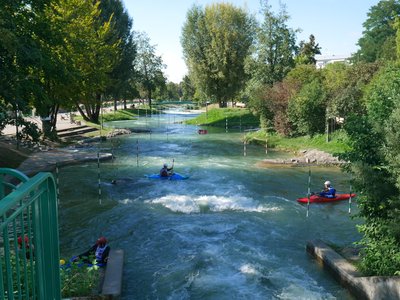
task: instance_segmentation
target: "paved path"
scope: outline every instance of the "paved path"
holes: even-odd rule
[[[97,151],[94,149],[75,149],[57,148],[59,149],[54,149],[32,153],[29,158],[24,161],[17,169],[28,176],[32,176],[39,172],[46,171],[53,171],[57,164],[59,167],[91,161],[97,161]],[[69,114],[65,113],[58,114],[57,127],[58,130],[65,129],[72,129],[79,126],[75,123],[71,123]],[[16,130],[14,126],[7,125],[2,132],[2,134],[7,135],[15,135]],[[40,129],[41,127],[41,121],[39,117],[26,117],[27,120],[36,123]],[[100,160],[105,160],[113,158],[111,153],[100,153]]]
[[[97,153],[94,149],[92,150],[87,150],[79,149],[74,150],[64,149],[55,149],[44,152],[38,152],[34,153],[18,167],[18,170],[22,172],[28,176],[32,176],[39,172],[44,172],[42,171],[50,172],[54,170],[58,164],[59,168],[60,167],[68,165],[72,165],[90,161],[98,161]],[[112,153],[99,153],[99,160],[105,160],[112,159]]]

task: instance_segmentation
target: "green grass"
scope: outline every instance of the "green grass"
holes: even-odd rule
[[[132,120],[136,118],[137,114],[134,113],[132,108],[128,110],[119,110],[108,113],[104,113],[101,117],[100,115],[100,121],[102,117],[104,122],[108,122],[126,120]]]
[[[327,152],[333,154],[338,153],[342,153],[350,149],[348,145],[346,136],[343,131],[337,131],[331,135],[331,139],[330,142],[326,142],[326,135],[317,135],[313,137],[307,136],[298,137],[294,138],[288,138],[280,136],[276,134],[270,134],[266,135],[266,133],[262,131],[246,134],[246,140],[251,143],[256,143],[264,145],[267,139],[268,143],[268,148],[275,148],[281,150],[287,150],[296,151],[304,149],[316,149]]]
[[[187,124],[198,125],[206,125],[220,127],[226,127],[226,121],[228,121],[228,127],[236,127],[240,126],[249,127],[259,127],[259,119],[252,114],[248,109],[230,108],[212,108],[207,113],[205,112],[193,119],[186,121]]]

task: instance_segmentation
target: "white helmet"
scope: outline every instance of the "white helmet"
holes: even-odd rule
[[[168,166],[165,162],[163,165],[164,168],[167,168]]]
[[[325,181],[325,183],[323,184],[327,185],[331,185],[331,182],[329,181]]]

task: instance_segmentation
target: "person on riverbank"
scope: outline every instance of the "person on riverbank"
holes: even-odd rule
[[[23,250],[23,243],[25,247],[25,255],[26,259],[30,259],[30,245],[28,236],[25,235],[24,240],[20,235],[17,240],[18,245],[18,249],[22,254]],[[34,248],[32,244],[32,253]]]
[[[336,193],[336,191],[332,186],[330,181],[325,181],[324,185],[324,189],[319,193],[320,196],[328,198],[334,198]]]
[[[163,177],[167,177],[172,175],[173,166],[170,168],[167,167],[169,166],[165,163],[160,171],[160,176]]]
[[[110,250],[110,246],[107,243],[107,239],[104,237],[100,237],[93,246],[91,246],[88,250],[81,254],[76,257],[75,256],[74,262],[80,259],[85,263],[90,264],[94,263],[90,260],[90,257],[94,257],[96,261],[96,265],[101,266],[103,266],[107,264],[109,254]]]

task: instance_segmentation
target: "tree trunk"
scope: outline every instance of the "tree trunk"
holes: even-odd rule
[[[127,107],[127,101],[125,98],[123,101],[124,108],[126,111]]]
[[[152,106],[152,101],[151,96],[152,98],[152,92],[150,88],[148,91],[148,101],[150,109],[150,114],[151,116]]]
[[[223,100],[220,100],[219,103],[219,107],[222,108],[226,108],[227,106],[227,102]]]
[[[114,99],[114,111],[117,111],[118,109],[118,100],[116,99]]]
[[[268,120],[267,116],[262,112],[260,112],[260,125],[261,129],[267,130],[269,121]]]

